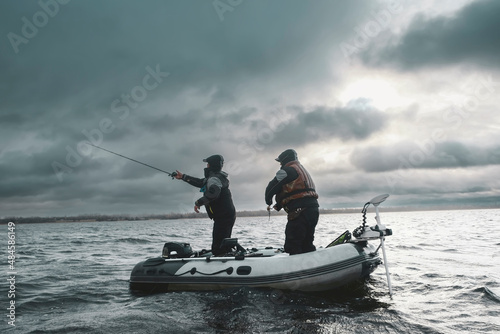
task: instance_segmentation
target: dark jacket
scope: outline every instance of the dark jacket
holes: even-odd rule
[[[204,205],[208,214],[211,219],[234,217],[236,213],[229,186],[228,174],[222,171],[215,172],[211,171],[207,178],[200,179],[184,174],[182,179],[186,182],[196,187],[200,188],[204,195],[196,201],[195,204],[200,207]]]

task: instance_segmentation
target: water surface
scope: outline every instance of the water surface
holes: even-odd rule
[[[8,283],[1,278],[3,319],[0,329],[20,333],[314,333],[500,333],[500,210],[405,212],[385,213],[381,207],[381,221],[393,229],[394,235],[387,238],[386,246],[392,278],[394,297],[389,297],[384,267],[380,267],[364,282],[331,292],[315,294],[263,289],[238,288],[213,292],[179,292],[144,295],[131,293],[128,282],[131,270],[137,262],[160,255],[164,241],[189,241],[194,249],[208,248],[211,243],[211,225],[209,219],[196,219],[153,221],[30,224],[16,225],[16,328],[7,325]],[[237,218],[233,234],[244,248],[268,246],[282,247],[286,217],[271,217]],[[315,242],[316,246],[325,246],[345,230],[352,230],[361,224],[361,214],[320,215]],[[2,225],[2,248],[7,259],[7,226]],[[4,260],[0,269],[6,279],[8,268]],[[368,213],[368,223],[374,224],[373,213]]]

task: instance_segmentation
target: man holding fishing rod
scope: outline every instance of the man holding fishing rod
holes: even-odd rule
[[[195,202],[194,210],[198,213],[201,206],[204,205],[209,216],[214,222],[212,237],[213,240],[211,250],[213,255],[223,255],[227,250],[220,247],[223,240],[231,237],[232,230],[236,217],[236,212],[229,187],[228,174],[222,171],[224,159],[221,155],[212,155],[202,161],[207,162],[207,166],[204,170],[206,176],[202,179],[193,177],[182,173],[178,171],[172,173],[112,151],[87,142],[88,145],[148,167],[164,173],[176,179],[181,179],[190,184],[201,189],[203,196]]]
[[[207,166],[204,170],[204,178],[196,178],[177,171],[171,175],[177,179],[181,179],[193,186],[198,187],[203,194],[194,204],[194,210],[198,213],[200,207],[204,205],[210,219],[214,220],[211,251],[215,256],[224,254],[227,250],[220,248],[223,239],[231,237],[232,230],[236,217],[236,212],[229,187],[228,174],[222,170],[224,160],[221,155],[212,155],[202,161],[207,162]]]

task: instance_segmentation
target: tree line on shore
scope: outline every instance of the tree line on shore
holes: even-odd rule
[[[152,220],[162,220],[183,219],[204,218],[208,217],[206,213],[176,213],[154,214],[144,214],[140,215],[126,214],[113,214],[109,215],[101,214],[83,214],[72,216],[63,216],[41,217],[37,216],[27,217],[10,217],[0,218],[0,224],[7,224],[8,222],[23,223],[57,223],[68,222],[117,221],[129,221]],[[238,217],[251,217],[268,216],[268,210],[256,210],[254,211],[239,211],[237,214]],[[331,213],[348,212],[349,209],[329,210],[321,209],[320,213]],[[287,215],[283,210],[279,212],[272,211],[272,215]]]

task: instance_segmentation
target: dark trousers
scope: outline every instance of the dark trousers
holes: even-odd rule
[[[285,241],[284,250],[291,255],[315,251],[316,247],[313,245],[315,229],[319,218],[319,209],[316,207],[308,207],[302,211],[300,215],[292,220],[289,217],[285,232],[286,237]]]
[[[231,217],[215,218],[214,217],[214,221],[212,237],[213,242],[212,243],[211,250],[214,255],[223,255],[227,250],[220,248],[222,241],[226,238],[230,238],[231,236],[232,230],[235,222],[236,216]]]

